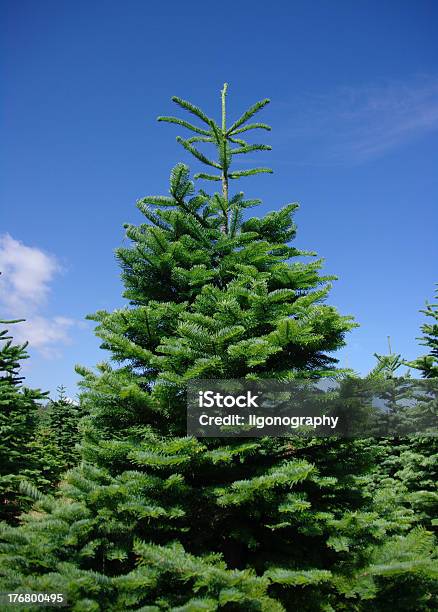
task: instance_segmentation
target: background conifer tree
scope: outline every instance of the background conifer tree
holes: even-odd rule
[[[20,374],[21,362],[29,357],[26,350],[27,344],[13,344],[13,339],[6,328],[0,332],[0,490],[0,518],[9,522],[15,522],[21,512],[28,508],[31,501],[24,488],[20,489],[20,483],[26,481],[36,484],[41,480],[38,457],[32,447],[38,422],[39,401],[44,400],[47,395],[38,389],[34,390],[23,386],[23,378]],[[0,325],[8,325],[19,323],[20,319],[12,321],[0,321]]]
[[[79,462],[80,456],[77,445],[79,444],[81,436],[80,431],[80,424],[81,420],[84,415],[82,407],[79,402],[67,398],[65,386],[61,385],[57,387],[57,398],[49,401],[45,408],[41,421],[40,426],[50,432],[58,448],[58,454],[61,464],[61,471],[65,471],[75,465]]]
[[[372,610],[385,611],[395,608],[399,610],[434,610],[438,605],[438,590],[437,575],[438,569],[436,540],[434,536],[437,522],[438,496],[436,490],[438,458],[438,445],[436,436],[420,434],[405,436],[388,437],[375,440],[368,440],[368,444],[373,447],[376,455],[375,465],[364,486],[371,497],[371,506],[386,523],[387,537],[381,545],[375,546],[362,582],[363,587],[372,589]],[[405,363],[400,356],[391,352],[387,355],[375,355],[378,364],[369,374],[369,379],[378,381],[377,394],[385,399],[391,412],[395,407],[394,417],[403,403],[417,398],[415,382],[410,376],[410,371],[401,374],[400,369]]]
[[[39,488],[56,487],[62,476],[66,471],[79,463],[80,457],[78,446],[80,439],[80,431],[79,427],[81,419],[84,415],[80,404],[71,400],[66,396],[65,388],[61,384],[57,389],[58,398],[49,400],[40,412],[38,423],[32,448],[38,458],[41,474],[44,481],[39,482]]]
[[[296,203],[261,217],[246,217],[246,211],[259,203],[231,190],[232,183],[239,178],[270,171],[266,167],[234,171],[231,163],[242,154],[270,149],[266,144],[250,144],[241,136],[252,130],[270,130],[266,124],[249,122],[269,101],[259,101],[234,122],[227,123],[225,85],[219,124],[185,99],[172,99],[201,123],[197,125],[176,117],[159,118],[189,130],[192,135],[177,142],[212,171],[198,173],[198,178],[220,184],[220,191],[211,195],[195,188],[185,164],[179,164],[171,171],[169,195],[145,197],[137,203],[147,222],[125,228],[132,245],[117,251],[129,306],[110,313],[101,310],[91,317],[98,323],[96,331],[114,363],[100,363],[96,372],[82,368],[82,408],[89,415],[83,420],[82,464],[68,473],[55,498],[39,496],[35,510],[18,529],[3,527],[0,572],[3,588],[66,592],[72,610],[79,612],[102,610],[182,611],[209,610],[353,610],[375,595],[375,585],[365,584],[362,573],[372,559],[373,545],[385,539],[387,524],[370,507],[361,483],[372,462],[371,450],[361,442],[337,440],[241,439],[197,439],[186,436],[185,390],[188,381],[195,378],[274,378],[279,380],[339,375],[332,353],[344,344],[344,335],[354,324],[325,303],[332,277],[320,276],[321,260],[304,263],[302,257],[309,254],[291,246],[296,230],[293,220]],[[214,144],[217,156],[212,158],[199,147]]]

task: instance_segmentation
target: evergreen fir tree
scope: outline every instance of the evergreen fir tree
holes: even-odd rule
[[[39,401],[45,399],[47,395],[38,389],[34,390],[24,387],[23,382],[24,378],[20,374],[21,362],[29,357],[26,350],[27,344],[15,345],[6,328],[0,332],[0,494],[0,518],[9,522],[15,522],[20,513],[29,507],[31,501],[24,489],[20,489],[20,483],[27,481],[37,484],[41,477],[38,467],[38,459],[32,447],[38,421]],[[0,321],[0,325],[8,325],[21,322],[20,320]]]
[[[54,400],[49,400],[41,412],[32,448],[38,457],[41,474],[44,481],[39,483],[39,487],[56,487],[65,472],[80,462],[79,444],[80,440],[80,421],[84,415],[81,404],[71,400],[66,396],[65,389],[62,385],[57,388],[58,397]]]
[[[55,498],[34,494],[38,504],[19,529],[2,528],[1,588],[66,592],[73,611],[246,610],[358,610],[375,592],[362,576],[374,553],[373,545],[384,540],[388,523],[371,510],[361,484],[372,460],[372,451],[362,441],[277,439],[198,439],[186,437],[185,392],[188,381],[195,378],[273,378],[281,380],[339,375],[332,353],[342,346],[353,321],[325,303],[333,277],[320,276],[321,260],[303,263],[304,252],[290,245],[297,232],[293,220],[296,203],[261,217],[245,218],[246,210],[259,203],[229,190],[235,179],[271,171],[265,168],[234,170],[231,165],[238,155],[270,149],[264,144],[250,144],[241,136],[252,129],[270,130],[265,123],[248,123],[269,101],[259,101],[228,127],[226,112],[227,86],[223,86],[221,120],[218,124],[199,108],[177,97],[174,101],[201,122],[200,127],[177,117],[159,118],[187,129],[194,135],[177,142],[213,171],[198,173],[197,178],[221,184],[221,191],[212,195],[196,190],[185,164],[179,164],[171,171],[169,195],[146,197],[137,203],[147,222],[125,228],[133,246],[118,249],[128,307],[109,313],[102,310],[93,315],[103,348],[109,350],[114,364],[100,363],[97,373],[83,368],[81,404],[88,416],[83,421],[82,464],[68,473]],[[199,149],[203,142],[215,145],[217,157],[213,160]]]
[[[423,335],[419,340],[421,344],[431,349],[427,354],[405,364],[420,371],[423,378],[438,378],[438,303],[427,303],[426,308],[420,311],[433,320],[429,323],[424,323],[421,328]],[[438,298],[438,289],[435,296]]]
[[[84,414],[82,407],[79,402],[73,401],[67,397],[65,387],[61,385],[57,387],[58,398],[54,400],[50,400],[46,406],[40,422],[40,427],[50,432],[57,446],[61,465],[61,471],[65,471],[78,464],[80,457],[78,446],[81,437],[80,430],[80,422]]]

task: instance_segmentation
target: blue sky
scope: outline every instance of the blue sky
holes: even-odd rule
[[[329,299],[344,314],[353,314],[361,327],[349,335],[347,348],[339,353],[341,362],[364,374],[374,363],[373,352],[386,353],[388,334],[394,350],[411,359],[422,351],[416,340],[423,317],[418,311],[432,297],[437,276],[438,110],[437,3],[432,0],[343,1],[206,2],[85,1],[1,1],[2,144],[1,157],[0,268],[0,316],[27,316],[15,335],[31,339],[31,358],[24,367],[29,384],[51,390],[63,382],[72,396],[76,393],[74,363],[91,366],[107,358],[93,334],[93,324],[83,320],[86,314],[102,308],[111,309],[122,305],[120,277],[112,251],[124,241],[122,223],[141,221],[134,201],[147,194],[166,193],[170,168],[178,161],[191,161],[175,141],[178,129],[155,121],[157,115],[174,113],[171,95],[187,98],[217,117],[222,82],[229,81],[229,115],[236,115],[259,98],[272,99],[262,118],[274,127],[268,139],[274,151],[259,154],[258,161],[274,168],[274,174],[241,180],[246,195],[263,199],[258,215],[292,201],[299,201],[297,247],[316,251],[326,260],[325,271],[339,275]]]

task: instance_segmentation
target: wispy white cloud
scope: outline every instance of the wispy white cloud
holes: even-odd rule
[[[29,341],[30,347],[37,349],[44,357],[48,358],[58,356],[60,347],[67,344],[71,341],[69,334],[70,329],[78,323],[74,319],[62,316],[49,317],[44,315],[44,311],[55,275],[59,273],[62,269],[56,257],[43,251],[36,247],[30,247],[15,239],[8,234],[0,236],[0,306],[2,318],[25,318],[26,320],[15,327],[13,333],[15,338],[18,342]]]
[[[72,327],[76,325],[76,321],[72,319],[58,316],[50,318],[35,314],[33,314],[19,325],[13,331],[15,339],[19,342],[28,341],[31,348],[36,348],[44,358],[54,358],[59,356],[60,352],[60,346],[70,344],[71,340],[69,333]]]
[[[3,274],[0,278],[2,290],[1,298],[3,303],[9,310],[18,309],[22,314],[26,314],[45,303],[50,289],[50,284],[56,272],[60,271],[60,266],[56,258],[35,247],[29,247],[18,241],[8,234],[0,236],[0,270]]]
[[[291,119],[288,122],[289,126],[284,135],[282,144],[290,146],[291,141],[300,146],[299,153],[306,162],[343,164],[348,163],[361,163],[380,156],[406,144],[424,134],[438,130],[438,76],[422,75],[403,81],[394,81],[354,88],[345,87],[320,96],[299,95],[289,109]]]

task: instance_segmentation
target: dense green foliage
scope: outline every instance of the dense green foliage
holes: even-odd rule
[[[320,275],[322,261],[302,261],[306,254],[290,245],[295,236],[294,203],[260,218],[247,216],[246,210],[259,203],[229,192],[229,181],[268,169],[232,171],[233,156],[269,148],[244,142],[239,135],[253,129],[270,129],[264,124],[247,122],[269,101],[258,102],[227,128],[224,86],[222,94],[222,121],[218,125],[197,107],[176,97],[174,101],[201,121],[202,128],[172,116],[159,118],[191,130],[196,136],[178,141],[194,156],[217,171],[217,175],[200,173],[199,178],[221,182],[222,192],[211,195],[195,188],[184,163],[171,170],[169,195],[147,197],[137,202],[146,222],[125,227],[132,246],[118,249],[128,307],[109,313],[101,310],[93,316],[103,348],[109,351],[113,363],[100,363],[95,373],[82,367],[81,422],[81,463],[66,474],[54,496],[44,496],[34,489],[36,504],[17,529],[3,524],[0,566],[1,589],[65,592],[73,611],[155,611],[248,610],[274,612],[284,610],[433,610],[438,603],[431,527],[433,498],[426,495],[419,511],[420,495],[432,492],[433,463],[422,459],[420,440],[415,457],[403,455],[408,448],[392,455],[392,443],[374,444],[369,440],[261,438],[198,439],[186,437],[185,390],[192,378],[250,378],[343,377],[331,353],[344,345],[344,336],[354,323],[325,303],[332,278]],[[216,145],[218,159],[211,159],[193,145],[199,141]],[[422,460],[422,479],[412,476]]]

